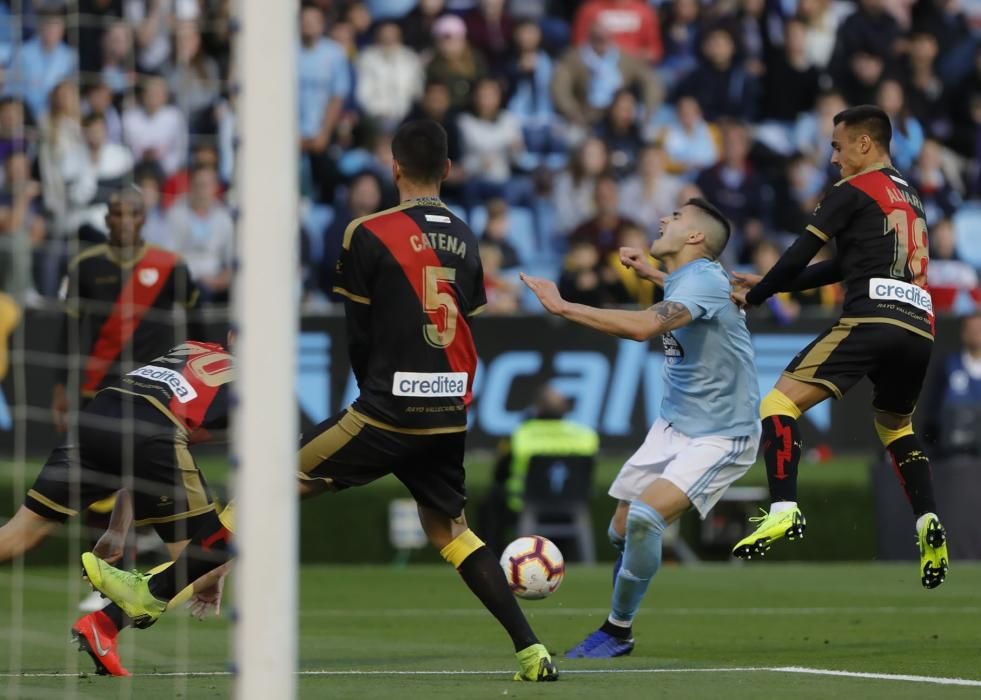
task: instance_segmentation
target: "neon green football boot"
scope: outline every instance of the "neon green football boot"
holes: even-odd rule
[[[949,562],[945,529],[935,514],[928,513],[922,525],[918,530],[917,541],[920,553],[920,561],[921,583],[926,589],[932,589],[941,585],[944,581],[949,569]]]
[[[798,506],[778,513],[768,513],[761,509],[763,515],[749,518],[751,523],[758,523],[756,529],[749,535],[738,542],[732,549],[732,554],[737,557],[745,559],[762,558],[773,542],[785,537],[791,540],[803,539],[806,527],[806,521]]]
[[[115,603],[133,620],[135,626],[142,629],[151,626],[167,608],[167,602],[158,600],[149,590],[148,581],[152,576],[135,571],[127,572],[116,568],[100,559],[90,552],[82,553],[82,563],[86,576],[93,587]]]
[[[543,644],[535,644],[515,653],[520,669],[514,676],[514,681],[547,682],[557,681],[560,674],[552,661],[549,652]]]

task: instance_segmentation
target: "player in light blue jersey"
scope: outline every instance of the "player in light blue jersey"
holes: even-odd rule
[[[621,250],[622,261],[643,276],[664,284],[665,299],[644,311],[602,309],[566,302],[552,281],[521,275],[547,311],[588,327],[623,338],[643,341],[661,335],[665,352],[665,391],[660,413],[642,445],[624,465],[608,493],[619,501],[608,531],[612,544],[622,552],[622,565],[616,575],[610,615],[601,627],[566,654],[570,657],[607,658],[628,654],[634,647],[632,623],[651,580],[660,566],[663,530],[693,506],[703,519],[729,486],[743,475],[755,461],[760,434],[758,418],[759,392],[751,342],[744,315],[730,300],[730,279],[718,260],[729,238],[729,225],[721,213],[704,199],[692,199],[674,213],[661,219],[660,235],[649,251],[665,265],[668,275],[658,274],[637,250]]]

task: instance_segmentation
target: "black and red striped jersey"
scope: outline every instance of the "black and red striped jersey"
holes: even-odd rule
[[[880,165],[838,182],[820,203],[811,216],[806,230],[824,241],[835,240],[836,258],[846,289],[843,317],[871,322],[884,322],[902,325],[915,332],[933,337],[932,305],[927,287],[927,271],[929,260],[928,233],[920,196],[904,177],[891,166]]]
[[[163,354],[186,337],[186,332],[176,324],[175,307],[191,308],[197,301],[197,289],[182,259],[174,253],[146,244],[132,260],[121,260],[110,246],[104,244],[91,247],[70,262],[61,293],[67,317],[60,346],[70,365],[79,369],[82,396],[92,396],[101,388],[119,379],[126,371]],[[61,374],[62,382],[67,375],[67,368]]]
[[[227,430],[229,411],[228,391],[234,378],[234,362],[228,351],[220,344],[192,341],[188,341],[145,364],[129,371],[116,382],[104,389],[141,397],[148,401],[188,434],[192,443],[207,441],[212,433]]]
[[[414,201],[354,221],[347,227],[337,268],[335,292],[345,297],[350,361],[361,390],[353,408],[384,427],[441,432],[465,429],[477,359],[469,321],[487,303],[477,241],[469,227],[436,199]]]

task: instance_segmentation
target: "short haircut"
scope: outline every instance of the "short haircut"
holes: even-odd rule
[[[850,128],[860,130],[865,133],[884,151],[889,152],[892,133],[892,127],[888,116],[879,106],[869,105],[860,105],[843,110],[834,116],[833,121],[835,126],[842,124]]]
[[[442,181],[448,157],[447,152],[447,133],[438,122],[428,119],[420,119],[404,123],[397,131],[392,142],[392,155],[407,179],[414,182],[426,184],[438,183]]]
[[[82,127],[87,127],[92,125],[96,123],[105,123],[105,118],[102,114],[95,112],[91,112],[83,117],[81,121]]]
[[[700,197],[687,199],[684,205],[696,208],[704,219],[703,223],[706,227],[701,231],[705,234],[706,246],[715,259],[719,257],[727,245],[731,232],[731,225],[720,210],[705,199]]]
[[[110,194],[108,203],[111,208],[115,204],[119,204],[126,202],[130,204],[135,208],[142,212],[144,211],[144,201],[142,191],[134,184],[124,186]]]

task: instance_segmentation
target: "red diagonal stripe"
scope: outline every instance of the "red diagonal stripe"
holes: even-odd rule
[[[136,329],[161,292],[177,261],[173,254],[157,248],[148,248],[140,260],[133,268],[127,281],[116,300],[109,316],[102,326],[86,363],[83,391],[92,392],[96,391],[110,368],[130,341]],[[154,284],[147,286],[139,282],[140,270],[156,267],[158,275]]]
[[[410,236],[421,231],[413,219],[403,212],[394,212],[362,224],[383,243],[399,264],[419,299],[421,307],[425,311],[424,271],[425,267],[445,267],[434,250],[427,248],[418,252],[411,247]],[[450,287],[457,302],[459,311],[454,339],[444,350],[451,369],[455,372],[466,372],[468,376],[467,392],[463,399],[466,406],[472,401],[472,386],[477,363],[477,356],[466,314],[470,309],[460,308],[459,300],[452,285],[446,282],[439,282]],[[439,312],[424,312],[437,327],[445,328],[445,320]]]

